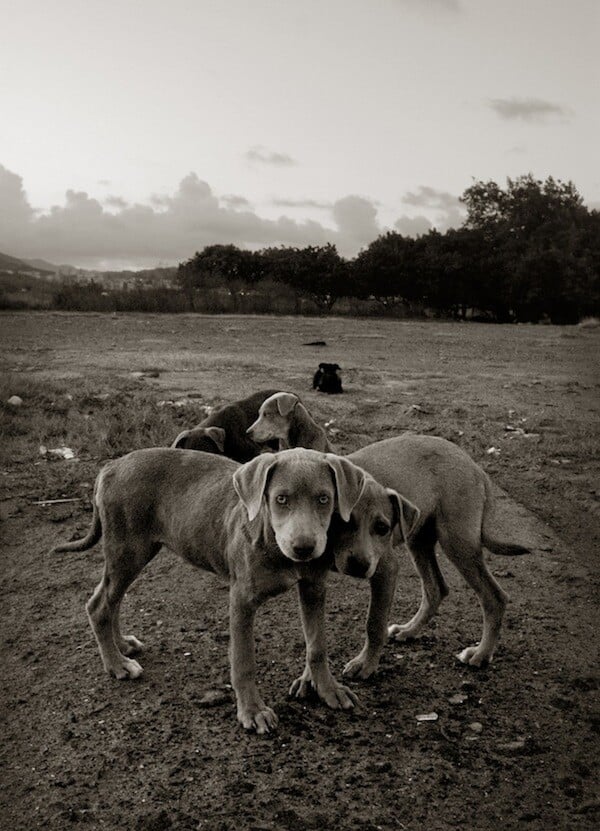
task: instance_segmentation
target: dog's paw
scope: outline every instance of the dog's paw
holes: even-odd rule
[[[144,649],[144,644],[132,635],[123,635],[118,646],[122,654],[129,657],[129,656],[137,654]]]
[[[485,667],[491,662],[492,656],[485,653],[479,646],[467,647],[456,656],[461,663],[476,667]]]
[[[346,686],[335,681],[333,685],[318,689],[317,692],[321,700],[333,709],[342,709],[347,710],[351,709],[358,704],[358,698],[354,692]]]
[[[302,675],[293,681],[289,690],[289,697],[306,698],[313,687],[310,674],[305,671]]]
[[[111,668],[110,672],[119,680],[135,679],[142,675],[143,669],[141,665],[135,660],[122,656],[121,663],[116,666]]]
[[[367,679],[375,673],[379,664],[379,659],[372,659],[360,654],[348,662],[343,669],[343,675],[349,678]]]
[[[418,632],[418,628],[416,628],[407,624],[403,625],[397,624],[388,625],[388,637],[398,641],[406,641],[415,638]]]
[[[261,704],[238,710],[238,720],[246,730],[253,730],[258,734],[263,734],[268,733],[276,728],[278,723],[278,718],[274,711],[261,702]]]

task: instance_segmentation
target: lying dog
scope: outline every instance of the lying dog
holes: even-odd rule
[[[313,377],[313,388],[321,392],[332,394],[343,393],[342,384],[338,372],[342,368],[336,363],[320,363],[318,368]]]
[[[272,390],[265,390],[253,394],[246,398],[224,406],[209,415],[194,428],[181,432],[171,446],[175,448],[195,450],[222,454],[239,462],[244,463],[259,455],[265,449],[253,442],[247,433],[248,426],[257,418],[260,405],[276,391]],[[278,449],[275,445],[272,449]]]
[[[491,661],[496,647],[508,597],[490,573],[483,559],[482,546],[499,555],[520,555],[528,552],[528,548],[497,539],[492,530],[493,500],[490,480],[483,470],[460,448],[442,438],[409,434],[374,443],[346,457],[367,471],[381,484],[397,492],[420,509],[420,517],[406,542],[422,583],[422,600],[419,610],[407,624],[392,624],[387,633],[398,640],[413,638],[436,612],[448,589],[435,555],[435,543],[439,542],[446,555],[477,594],[483,613],[483,634],[479,644],[463,649],[457,657],[461,662],[480,667]],[[332,451],[325,432],[312,418],[302,403],[293,394],[281,392],[266,400],[261,406],[258,419],[249,427],[249,432],[257,442],[277,439],[282,447],[314,447],[326,452]],[[347,667],[348,673],[366,677],[373,669],[356,661]],[[387,593],[385,598],[372,598],[371,605],[388,604],[384,614],[390,613]]]
[[[297,583],[307,646],[307,679],[329,707],[349,709],[356,703],[356,695],[333,678],[328,665],[324,629],[325,579],[333,560],[325,552],[334,508],[343,522],[352,523],[352,517],[385,524],[388,542],[396,522],[410,522],[410,509],[347,459],[303,449],[261,455],[243,466],[217,455],[169,449],[146,449],[133,452],[104,466],[95,483],[93,525],[85,538],[56,546],[54,552],[88,550],[102,538],[105,561],[103,576],[86,608],[106,672],[119,679],[138,678],[143,668],[131,656],[143,648],[138,638],[120,633],[119,608],[127,588],[163,546],[195,565],[230,580],[230,655],[232,684],[237,700],[237,718],[244,727],[265,734],[277,724],[275,713],[264,703],[257,689],[253,629],[254,613],[262,603]],[[342,537],[337,560],[341,568],[374,572],[386,545],[382,543],[353,561],[352,549]],[[294,694],[304,695],[307,684],[293,687]]]

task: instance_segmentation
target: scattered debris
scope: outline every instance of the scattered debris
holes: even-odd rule
[[[500,750],[511,752],[519,752],[525,749],[526,745],[526,739],[518,739],[511,742],[498,744],[497,747]]]
[[[412,404],[407,408],[406,414],[416,413],[427,414],[431,414],[431,411],[426,409],[421,406],[417,404]]]
[[[180,408],[188,406],[193,406],[197,407],[197,400],[189,397],[184,397],[176,400],[161,400],[157,402],[157,407],[163,407],[167,406],[171,407]],[[207,417],[209,415],[214,411],[214,407],[207,405],[203,405],[202,409]]]
[[[556,459],[550,459],[550,463],[557,465],[570,464],[572,460],[564,458],[558,458]]]
[[[36,501],[30,504],[40,506],[47,506],[56,504],[69,503],[81,501],[81,497],[77,497],[75,498],[61,498],[44,500]]]
[[[486,450],[487,455],[491,455],[498,456],[501,452],[500,448],[498,448],[494,446],[492,446]]]
[[[431,713],[420,714],[416,716],[416,720],[421,723],[424,722],[432,722],[437,721],[439,716],[436,712],[429,712]]]
[[[44,457],[48,457],[67,460],[75,460],[76,456],[74,451],[71,448],[64,446],[56,448],[48,448],[42,444],[39,449],[40,454]]]
[[[504,428],[505,432],[510,433],[509,438],[521,437],[530,438],[539,438],[540,434],[527,432],[524,428],[520,427],[516,427],[510,424],[506,424]]]
[[[210,707],[219,705],[224,703],[228,703],[230,699],[226,691],[214,689],[212,690],[208,690],[202,694],[200,698],[194,699],[194,703],[203,707]]]
[[[20,396],[16,395],[12,395],[7,401],[7,403],[9,406],[17,408],[22,406],[23,404],[23,400]]]

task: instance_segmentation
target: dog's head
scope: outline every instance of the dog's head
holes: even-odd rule
[[[291,417],[295,408],[300,402],[299,398],[294,394],[286,392],[279,392],[266,399],[259,408],[258,417],[254,423],[248,428],[247,432],[254,441],[261,443],[272,440],[285,440],[288,435]]]
[[[405,541],[414,529],[420,515],[419,509],[392,489],[384,487],[366,473],[365,486],[360,498],[354,506],[347,522],[340,516],[334,515],[330,529],[329,540],[334,556],[336,567],[339,572],[356,577],[368,579],[372,577],[382,556],[390,551],[398,536]]]
[[[360,498],[366,481],[366,474],[349,460],[333,455],[300,448],[273,454],[262,454],[238,469],[233,476],[234,487],[252,522],[263,510],[273,531],[277,544],[284,555],[295,562],[306,562],[321,557],[327,545],[327,534],[334,510],[346,521],[350,520],[352,510]]]
[[[177,448],[194,450],[217,454],[223,454],[226,434],[224,429],[216,426],[206,427],[198,427],[181,432],[170,447]]]

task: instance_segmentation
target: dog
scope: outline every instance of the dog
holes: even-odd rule
[[[346,457],[372,475],[378,482],[402,495],[420,509],[420,517],[406,542],[422,584],[422,599],[418,612],[405,624],[391,624],[387,635],[398,640],[414,638],[435,613],[449,590],[435,556],[435,543],[439,543],[447,556],[476,593],[483,611],[483,632],[479,644],[465,648],[456,656],[460,661],[475,667],[484,666],[492,660],[497,644],[508,596],[490,573],[483,559],[482,546],[499,555],[513,556],[528,553],[529,548],[495,537],[491,481],[483,470],[458,446],[440,437],[406,434],[371,444]],[[256,441],[277,439],[282,447],[317,447],[326,453],[333,450],[324,431],[312,418],[300,400],[291,393],[280,392],[265,401],[259,411],[259,419],[248,429]],[[346,674],[365,676],[369,668],[354,662]],[[388,602],[388,596],[382,599],[371,598],[371,606]],[[372,583],[372,592],[381,590]]]
[[[334,452],[323,429],[315,423],[310,414],[297,395],[289,392],[277,392],[263,401],[259,408],[256,420],[248,427],[247,432],[251,439],[259,445],[271,441],[276,441],[280,450],[301,446],[308,447],[323,452]]]
[[[336,363],[320,363],[318,369],[314,374],[312,387],[318,391],[331,394],[336,394],[343,393],[342,384],[338,372],[342,368]]]
[[[263,452],[266,447],[257,445],[247,434],[247,428],[257,417],[259,408],[265,399],[273,395],[277,390],[263,390],[243,399],[221,407],[203,420],[194,428],[182,431],[170,446],[174,448],[196,450],[221,454],[241,463],[245,463]],[[276,443],[270,449],[277,450]]]
[[[257,690],[253,625],[256,609],[269,598],[297,584],[307,647],[306,683],[293,685],[293,694],[303,696],[309,682],[328,707],[350,709],[358,702],[354,692],[334,679],[328,666],[324,627],[325,580],[334,562],[328,530],[335,510],[340,523],[369,522],[374,517],[390,531],[398,522],[411,523],[410,509],[346,458],[300,448],[274,454],[264,453],[243,465],[215,454],[167,448],[137,450],[105,465],[95,483],[93,523],[85,538],[56,546],[54,552],[88,550],[102,538],[105,562],[103,576],[86,607],[105,670],[118,679],[138,678],[143,668],[132,656],[144,647],[136,637],[120,633],[119,608],[127,588],[163,546],[198,567],[219,575],[230,582],[230,652],[231,678],[237,704],[237,718],[244,728],[263,734],[275,728],[278,718],[265,703]],[[337,558],[341,569],[376,573],[385,544],[355,556],[342,533]],[[370,655],[378,646],[371,644]]]

